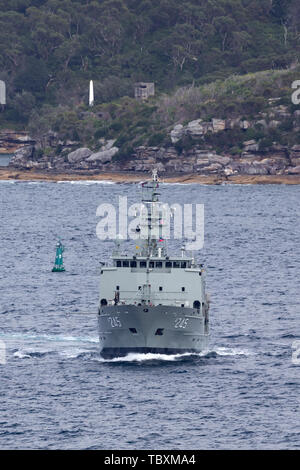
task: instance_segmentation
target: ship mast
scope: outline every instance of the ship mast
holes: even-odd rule
[[[161,205],[158,197],[160,194],[158,191],[159,185],[159,181],[157,173],[157,169],[153,169],[152,174],[152,180],[142,184],[142,202],[144,209],[141,215],[141,231],[143,235],[142,252],[142,256],[153,257],[160,257],[162,254],[165,255],[165,246],[159,248],[158,244],[164,241],[162,237],[162,230],[163,226]]]

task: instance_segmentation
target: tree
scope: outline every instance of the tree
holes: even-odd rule
[[[15,78],[14,83],[17,92],[28,91],[40,97],[45,94],[45,88],[49,77],[46,65],[44,61],[37,59],[33,57],[28,57],[25,62],[19,73],[18,72]]]

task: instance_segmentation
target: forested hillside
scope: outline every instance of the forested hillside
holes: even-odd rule
[[[191,84],[198,85],[225,78],[233,74],[244,74],[261,70],[287,68],[297,61],[299,55],[300,35],[300,0],[84,0],[0,0],[0,79],[7,81],[8,105],[0,114],[0,127],[25,127],[37,110],[46,109],[60,105],[71,109],[87,102],[88,80],[94,78],[96,104],[107,103],[124,96],[132,96],[134,82],[139,80],[155,82],[157,92],[172,92],[178,87]]]

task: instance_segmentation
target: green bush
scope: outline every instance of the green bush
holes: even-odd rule
[[[241,155],[242,151],[243,151],[241,147],[235,146],[233,147],[229,150],[229,153],[232,155]]]
[[[113,156],[112,161],[116,161],[120,162],[121,161],[125,161],[130,160],[132,156],[134,153],[134,149],[131,145],[127,144],[125,144],[119,149],[118,153]]]
[[[269,150],[273,143],[273,139],[270,136],[262,138],[259,144],[259,149],[264,152]]]
[[[154,134],[149,138],[148,143],[149,146],[157,146],[161,145],[164,141],[165,137],[166,137],[165,134],[161,133],[158,133]]]
[[[179,153],[180,155],[183,151],[187,151],[190,150],[195,144],[195,140],[193,140],[191,136],[187,135],[184,135],[174,146]]]
[[[115,121],[111,123],[110,128],[112,130],[116,132],[117,132],[121,131],[123,127],[123,123],[120,121]]]
[[[280,124],[279,129],[280,130],[284,132],[289,132],[293,130],[293,118],[289,118],[287,119],[286,119]]]

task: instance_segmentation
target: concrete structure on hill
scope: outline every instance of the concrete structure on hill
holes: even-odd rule
[[[148,99],[149,96],[154,96],[155,92],[155,88],[154,83],[151,83],[139,82],[137,83],[136,83],[134,88],[135,96],[136,99],[144,100]]]

